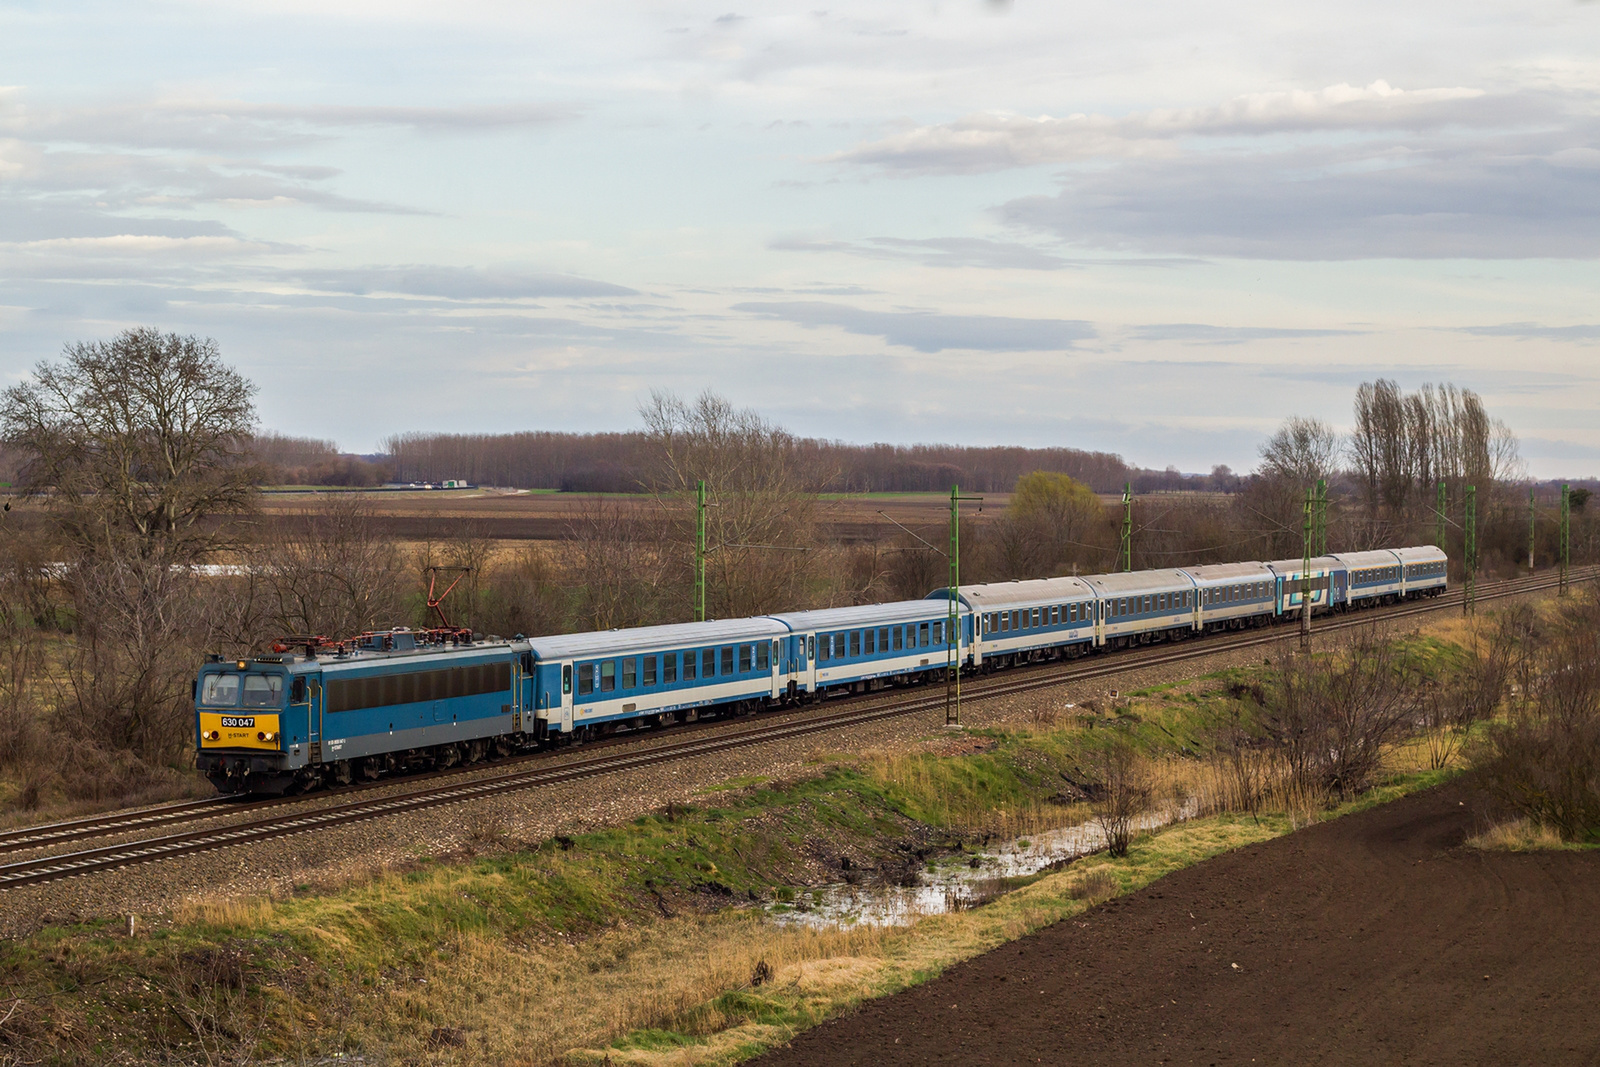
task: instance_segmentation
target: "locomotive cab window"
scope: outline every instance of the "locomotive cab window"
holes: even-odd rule
[[[296,677],[292,680],[291,687],[291,703],[305,703],[308,699],[308,691],[307,682],[304,677]]]
[[[243,677],[242,704],[246,707],[276,707],[281,705],[283,680],[281,676],[275,675],[248,674]]]
[[[201,699],[201,704],[232,707],[238,705],[241,688],[241,676],[236,674],[213,674],[205,676]]]

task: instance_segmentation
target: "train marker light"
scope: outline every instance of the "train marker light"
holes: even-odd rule
[[[242,661],[237,661],[237,668],[240,670],[244,670],[248,667],[247,661],[240,660]]]

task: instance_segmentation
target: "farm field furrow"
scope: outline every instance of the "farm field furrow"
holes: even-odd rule
[[[791,1044],[755,1061],[765,1067],[984,1063],[1103,1064],[1595,1064],[1599,1055],[1600,929],[1579,917],[1600,913],[1600,851],[1485,852],[1462,845],[1475,829],[1470,796],[1458,785],[1447,785],[1200,863],[1086,913],[954,967],[939,978],[798,1035]]]

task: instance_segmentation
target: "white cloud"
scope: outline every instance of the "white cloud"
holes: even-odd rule
[[[1295,132],[1416,130],[1451,125],[1495,125],[1551,109],[1543,100],[1494,98],[1474,88],[1397,89],[1380,80],[1362,88],[1341,84],[1314,91],[1294,90],[1246,94],[1212,107],[1146,110],[1119,117],[1086,113],[1030,117],[1004,112],[976,113],[951,122],[917,127],[829,156],[827,161],[875,166],[894,174],[968,173],[1105,158],[1177,156],[1182,137],[1254,137]]]

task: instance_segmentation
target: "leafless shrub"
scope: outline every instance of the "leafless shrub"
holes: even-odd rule
[[[1258,816],[1271,783],[1271,757],[1262,738],[1250,729],[1250,720],[1245,701],[1251,695],[1247,693],[1230,701],[1223,715],[1209,727],[1209,739],[1222,775],[1222,795],[1217,799],[1221,808]]]
[[[1474,634],[1468,647],[1466,661],[1443,681],[1427,688],[1419,697],[1419,714],[1429,752],[1430,766],[1436,769],[1447,766],[1455,757],[1473,724],[1485,721],[1495,714],[1509,690],[1516,648],[1514,629],[1521,622],[1516,611],[1501,615],[1492,632]]]
[[[1352,795],[1368,788],[1378,770],[1385,745],[1408,729],[1417,712],[1417,687],[1395,645],[1365,626],[1332,655],[1316,658],[1298,656],[1290,658],[1267,691],[1260,722],[1287,760],[1292,784],[1304,795]]]
[[[1131,843],[1137,818],[1149,810],[1152,797],[1152,787],[1145,761],[1131,740],[1124,737],[1115,737],[1095,750],[1089,762],[1097,784],[1091,799],[1091,813],[1103,833],[1110,855],[1118,857],[1126,855]]]
[[[1536,655],[1536,665],[1525,703],[1514,705],[1508,721],[1492,726],[1486,742],[1473,753],[1476,781],[1495,805],[1558,832],[1565,840],[1584,840],[1600,831],[1600,597],[1592,591],[1568,606]]]

